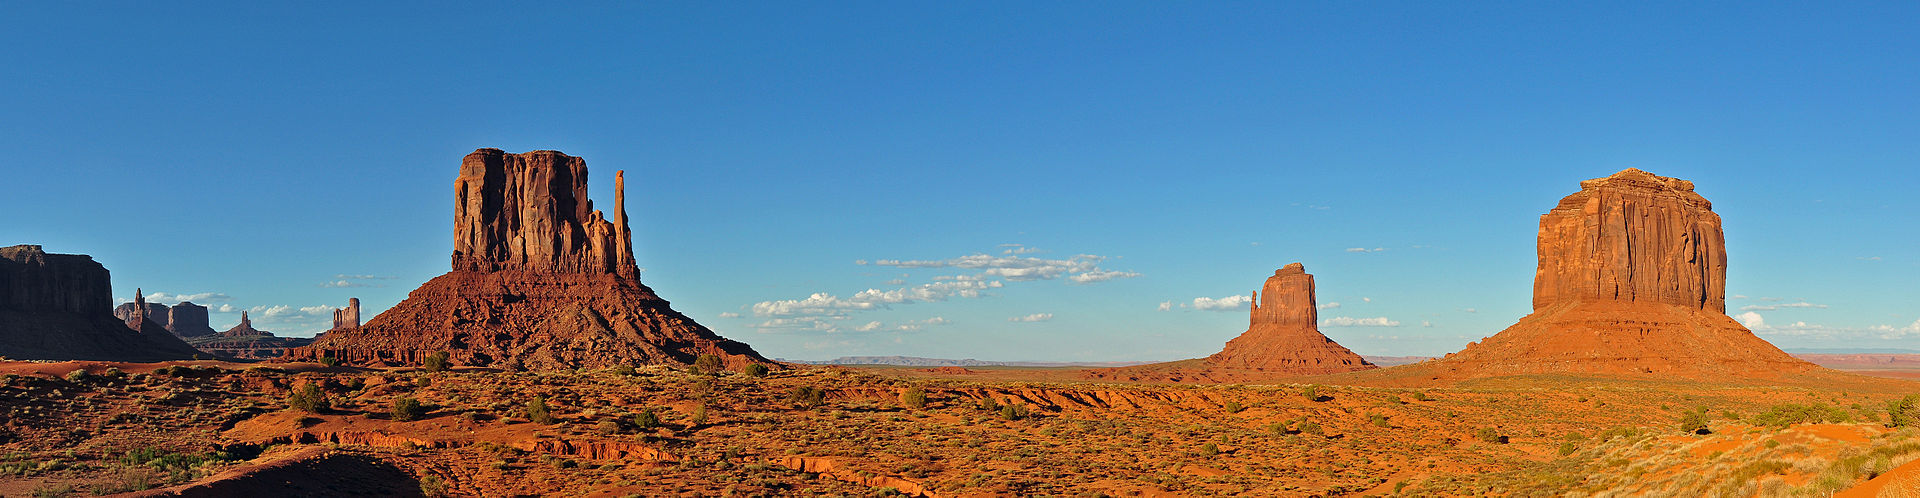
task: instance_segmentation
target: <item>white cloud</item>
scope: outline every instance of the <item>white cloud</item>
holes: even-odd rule
[[[1371,298],[1369,297],[1363,297],[1362,299],[1364,303],[1369,303],[1371,302]]]
[[[1738,294],[1731,296],[1731,299],[1748,299],[1749,297],[1745,295]]]
[[[393,279],[397,277],[383,275],[361,274],[337,274],[333,277],[337,279],[362,280],[389,279]]]
[[[1162,301],[1157,307],[1157,311],[1170,311],[1173,305],[1172,301]]]
[[[801,317],[797,318],[776,318],[768,320],[755,326],[763,332],[771,330],[808,330],[828,332],[835,332],[839,330],[829,319],[820,317]]]
[[[1829,306],[1822,304],[1808,303],[1803,300],[1798,302],[1768,305],[1751,305],[1738,308],[1742,311],[1773,311],[1781,309],[1801,308],[1806,309],[1825,309]]]
[[[345,280],[338,280],[319,284],[318,287],[327,288],[350,288],[373,287],[382,287],[384,285],[370,284]]]
[[[951,323],[951,321],[940,316],[936,316],[923,321],[929,325],[946,325]]]
[[[1320,324],[1322,327],[1396,327],[1401,325],[1401,323],[1385,317],[1363,318],[1341,317],[1323,319]]]
[[[1345,249],[1345,252],[1354,253],[1362,253],[1383,252],[1389,249],[1376,247],[1371,249],[1361,247],[1353,247]]]
[[[1855,259],[1859,260],[1868,261],[1879,261],[1883,259],[1878,256],[1870,256],[1868,257],[1856,257]]]
[[[172,305],[189,301],[199,303],[232,301],[232,296],[216,292],[209,292],[186,294],[175,294],[163,292],[152,292],[145,295],[146,302]]]
[[[1467,313],[1477,313],[1477,309],[1475,308],[1466,308],[1461,311],[1463,311]]]
[[[1002,247],[1011,247],[1002,251],[1002,254],[1011,255],[1018,255],[1031,254],[1044,252],[1036,248],[1023,246],[1019,244],[1003,244]]]
[[[220,304],[216,306],[209,307],[209,311],[216,313],[236,313],[241,311],[241,309],[230,304]]]
[[[1191,306],[1196,309],[1210,311],[1224,311],[1247,310],[1252,299],[1247,295],[1234,295],[1227,297],[1220,298],[1198,297],[1193,299]]]
[[[1433,325],[1431,321],[1422,321],[1421,326],[1424,327],[1428,328],[1433,327]]]
[[[882,322],[876,321],[871,321],[866,324],[854,328],[854,330],[864,332],[876,330],[883,326]]]
[[[1051,320],[1054,315],[1050,313],[1037,313],[1018,317],[1012,317],[1007,320],[1010,322],[1041,322]]]
[[[268,322],[282,322],[293,323],[310,321],[322,318],[330,320],[336,308],[329,306],[321,305],[297,307],[289,305],[261,305],[247,309],[252,319]]]
[[[1758,313],[1752,311],[1748,311],[1734,316],[1735,319],[1747,328],[1756,330],[1766,328],[1764,318]]]
[[[1333,309],[1337,309],[1341,307],[1341,303],[1337,302],[1330,302],[1328,303],[1320,304],[1316,306],[1317,309],[1322,310]]]
[[[718,314],[718,318],[738,318],[742,316],[740,313],[734,312],[723,312]]]
[[[1119,278],[1131,278],[1140,276],[1139,273],[1127,271],[1117,271],[1098,270],[1074,275],[1067,278],[1076,283],[1090,283],[1101,282]]]
[[[904,285],[908,282],[903,279],[893,279],[883,282],[887,285]]]

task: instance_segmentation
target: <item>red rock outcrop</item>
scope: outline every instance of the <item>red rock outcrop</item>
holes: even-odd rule
[[[332,326],[329,330],[358,328],[361,324],[360,311],[360,303],[358,298],[350,298],[347,308],[335,309],[333,313]]]
[[[1406,372],[1436,378],[1464,378],[1541,373],[1647,374],[1717,380],[1745,377],[1766,377],[1818,368],[1784,353],[1725,314],[1726,252],[1720,219],[1689,182],[1629,169],[1604,178],[1581,182],[1582,190],[1567,197],[1541,218],[1534,312],[1504,331],[1440,360],[1409,366]]]
[[[208,336],[216,332],[209,326],[208,308],[187,301],[171,306],[159,303],[145,302],[143,295],[139,301],[126,303],[114,308],[113,315],[127,322],[131,325],[138,322],[134,316],[144,312],[144,319],[152,322],[178,336],[185,338]]]
[[[1115,380],[1182,382],[1239,382],[1289,376],[1328,374],[1378,368],[1358,355],[1328,338],[1318,330],[1317,306],[1313,276],[1305,272],[1303,264],[1295,262],[1275,271],[1252,300],[1248,330],[1227,343],[1223,350],[1200,361],[1187,361],[1088,371],[1086,377]]]
[[[0,356],[14,359],[55,360],[155,361],[195,358],[203,355],[139,313],[141,320],[130,329],[128,322],[112,316],[110,273],[87,255],[48,254],[35,244],[0,248]]]
[[[497,149],[481,149],[465,157],[455,184],[455,240],[451,271],[422,285],[401,302],[356,328],[329,331],[309,346],[289,350],[288,360],[331,358],[355,365],[413,365],[434,352],[447,351],[455,364],[521,369],[558,369],[634,364],[686,364],[705,354],[719,355],[731,369],[757,362],[778,367],[746,345],[723,338],[676,311],[640,281],[624,207],[624,174],[616,174],[615,222],[608,222],[586,197],[587,171],[584,161],[552,150],[510,155]]]

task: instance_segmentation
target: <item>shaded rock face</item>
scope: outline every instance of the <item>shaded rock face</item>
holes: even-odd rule
[[[537,151],[513,155],[491,148],[478,150],[464,157],[455,186],[455,244],[453,258],[453,270],[480,271],[514,270],[541,273],[614,273],[631,276],[638,272],[631,251],[631,238],[625,218],[623,174],[616,181],[616,223],[607,221],[587,197],[588,176],[584,160],[554,151]]]
[[[756,362],[778,367],[744,344],[728,340],[674,310],[638,278],[624,206],[624,174],[616,174],[614,220],[609,222],[587,197],[587,171],[584,161],[552,150],[510,155],[497,149],[480,149],[464,158],[455,185],[455,237],[451,271],[418,287],[403,301],[356,328],[333,329],[308,346],[289,350],[286,359],[311,361],[331,357],[352,365],[415,365],[434,352],[446,351],[455,364],[520,369],[559,369],[634,364],[685,364],[704,354],[718,355],[732,369]]]
[[[1818,368],[1790,356],[1754,334],[1724,313],[1726,256],[1719,216],[1711,212],[1711,204],[1694,192],[1692,183],[1630,168],[1608,177],[1581,182],[1582,190],[1567,197],[1541,218],[1534,312],[1502,332],[1437,361],[1417,365],[1420,374],[1437,378],[1465,378],[1537,373],[1587,373],[1670,376],[1703,379],[1766,377]]]
[[[113,317],[110,276],[106,269],[86,255],[48,254],[38,245],[19,245],[0,249],[0,358],[51,360],[156,361],[193,358],[200,353],[160,326],[145,319],[145,311],[135,314],[141,319],[129,328],[129,322]]]
[[[145,302],[143,296],[141,300],[122,304],[114,308],[113,315],[131,324],[140,322],[136,318],[144,310],[144,318],[180,337],[186,338],[210,335],[216,333],[209,325],[208,308],[186,301],[173,306],[157,303]]]
[[[346,308],[334,310],[331,330],[357,328],[361,325],[360,310],[360,301],[356,298],[350,298]]]
[[[1582,190],[1563,199],[1556,207],[1541,217],[1538,243],[1539,259],[1534,292],[1534,307],[1537,311],[1563,302],[1616,301],[1659,303],[1724,313],[1727,259],[1720,217],[1711,211],[1711,203],[1695,192],[1691,181],[1657,176],[1637,169],[1628,169],[1608,177],[1580,182]]]

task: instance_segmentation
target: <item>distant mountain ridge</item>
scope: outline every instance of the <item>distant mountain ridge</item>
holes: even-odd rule
[[[901,356],[845,356],[829,360],[797,360],[780,358],[776,361],[804,364],[827,365],[873,365],[923,367],[978,367],[1001,366],[1026,367],[1069,367],[1078,366],[1101,367],[1128,366],[1150,363],[1145,361],[1123,362],[1025,362],[989,361],[973,359],[949,359]]]

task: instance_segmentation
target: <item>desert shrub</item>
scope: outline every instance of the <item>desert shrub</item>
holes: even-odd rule
[[[89,380],[93,377],[90,373],[83,369],[75,369],[64,376],[69,381],[75,383],[83,383]]]
[[[441,497],[447,495],[446,482],[438,476],[429,474],[423,476],[419,479],[420,491],[421,495],[430,498]]]
[[[1287,422],[1274,422],[1267,425],[1267,432],[1277,435],[1284,434],[1291,432],[1290,424]]]
[[[102,375],[108,378],[120,378],[124,376],[124,372],[116,367],[110,367],[104,371]]]
[[[1682,432],[1703,435],[1712,433],[1708,426],[1708,411],[1705,407],[1695,409],[1683,412],[1679,421],[1679,427]]]
[[[1320,435],[1324,434],[1324,430],[1318,423],[1307,421],[1302,421],[1295,427],[1297,432],[1316,435]]]
[[[622,428],[620,423],[616,420],[610,420],[601,420],[596,426],[598,432],[603,435],[612,435],[618,433]]]
[[[1244,410],[1244,408],[1239,402],[1229,401],[1223,407],[1227,413],[1238,413]]]
[[[1566,456],[1571,454],[1578,450],[1579,447],[1577,442],[1573,441],[1565,441],[1558,447],[1558,454],[1562,456]]]
[[[1316,385],[1309,385],[1303,389],[1302,396],[1307,399],[1313,401],[1322,401],[1322,396],[1320,393],[1320,386]]]
[[[430,372],[439,372],[446,371],[450,368],[449,355],[446,351],[440,351],[431,354],[423,360],[423,369]]]
[[[417,420],[421,418],[425,415],[426,411],[425,407],[417,400],[411,397],[402,396],[393,400],[391,408],[391,414],[394,421],[408,421]]]
[[[1499,444],[1506,444],[1510,441],[1508,436],[1498,434],[1496,429],[1489,427],[1484,427],[1476,430],[1474,434],[1475,438],[1485,442]]]
[[[996,412],[1000,411],[1000,407],[995,399],[991,395],[983,398],[978,402],[978,406],[981,410],[989,412]]]
[[[311,381],[305,383],[291,392],[287,398],[288,408],[313,413],[321,413],[331,409],[331,403],[327,393],[319,389],[317,383]]]
[[[1209,442],[1203,445],[1200,450],[1200,454],[1204,456],[1214,456],[1220,453],[1218,446],[1214,443]]]
[[[704,403],[697,406],[693,412],[690,415],[688,420],[691,425],[698,425],[706,423],[708,415],[708,411],[707,407]]]
[[[1920,425],[1920,394],[1906,396],[1898,400],[1889,401],[1887,410],[1888,420],[1886,424],[1890,427],[1904,427]]]
[[[1764,425],[1782,428],[1795,424],[1828,422],[1835,423],[1848,422],[1852,417],[1846,410],[1816,402],[1806,405],[1787,403],[1776,405],[1766,411],[1752,416],[1750,421],[1756,425]]]
[[[652,408],[644,408],[634,416],[633,422],[636,427],[642,430],[652,429],[660,426],[661,424],[658,416]]]
[[[1371,424],[1378,427],[1391,427],[1386,416],[1376,413],[1369,413],[1368,416],[1370,425]]]
[[[1003,419],[1011,421],[1021,420],[1029,416],[1028,408],[1022,404],[1008,404],[1002,406],[1000,410],[1000,414]]]
[[[725,365],[719,356],[708,354],[699,355],[694,364],[696,372],[710,375],[722,372]]]
[[[1413,399],[1417,401],[1427,401],[1428,397],[1424,391],[1413,391],[1410,396]]]
[[[748,365],[745,369],[745,373],[752,377],[766,377],[769,373],[768,367],[762,364],[756,363]]]
[[[545,425],[554,423],[555,421],[547,406],[543,397],[536,396],[526,404],[525,409],[529,421],[536,423]]]
[[[621,364],[622,365],[617,365],[612,368],[612,373],[616,375],[627,376],[632,376],[637,375],[637,370],[633,365]]]
[[[820,406],[824,401],[825,391],[819,388],[810,386],[797,386],[789,391],[788,400],[804,408],[814,408]]]
[[[913,409],[919,409],[925,407],[927,400],[926,391],[922,388],[918,387],[914,387],[907,390],[900,395],[900,400],[903,406]]]
[[[325,366],[331,367],[339,365],[339,361],[337,358],[329,357],[323,357],[319,359],[319,363]]]

